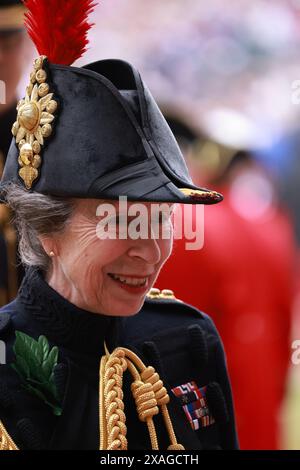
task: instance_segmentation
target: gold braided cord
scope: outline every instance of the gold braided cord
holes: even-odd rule
[[[99,374],[99,412],[100,434],[100,450],[127,450],[128,446],[126,436],[127,432],[122,389],[124,372],[128,369],[134,379],[131,388],[136,405],[139,419],[147,424],[152,450],[159,450],[157,435],[153,418],[161,410],[171,443],[167,450],[184,450],[183,446],[177,442],[171,419],[167,408],[170,398],[158,374],[152,366],[146,367],[138,356],[127,348],[117,348],[110,354],[105,346],[106,354],[101,358]],[[17,446],[0,420],[0,450],[20,450]]]
[[[19,450],[17,446],[13,440],[8,433],[1,420],[0,423],[0,451],[3,450]]]
[[[123,380],[123,374],[127,367],[127,364],[124,357],[125,353],[120,349],[115,351],[109,356],[107,355],[102,357],[100,365],[100,377],[104,378],[100,382],[99,387],[100,393],[99,414],[100,428],[104,431],[100,433],[100,449],[115,450],[127,450],[126,427],[126,419],[124,411],[123,394],[122,386]]]
[[[106,355],[102,357],[100,365],[99,378],[100,401],[99,406],[100,414],[99,418],[100,428],[100,450],[123,450],[127,449],[126,429],[126,417],[124,412],[123,393],[121,394],[123,378],[123,374],[127,368],[133,378],[133,382],[131,386],[131,391],[135,400],[138,415],[140,420],[147,424],[152,450],[159,450],[157,435],[153,418],[161,410],[170,441],[169,450],[184,450],[183,446],[177,442],[176,436],[174,430],[167,406],[170,400],[168,393],[163,383],[158,374],[152,366],[146,367],[139,357],[133,352],[126,348],[117,348],[110,354],[105,346]],[[113,389],[114,395],[109,395]],[[117,404],[111,405],[118,399]],[[118,363],[119,359],[123,363]]]
[[[168,450],[184,450],[180,444],[178,444],[170,416],[168,410],[167,405],[170,400],[170,398],[166,389],[163,384],[163,383],[158,374],[152,366],[145,367],[145,368],[141,375],[143,380],[147,383],[151,384],[153,389],[158,406],[160,406],[168,433],[171,444],[168,448]]]
[[[151,445],[153,450],[159,450],[155,426],[153,420],[153,416],[157,415],[159,411],[155,397],[155,395],[150,384],[144,384],[141,380],[137,380],[132,383],[131,389],[133,396],[135,400],[137,411],[139,418],[142,422],[146,422],[148,428]]]
[[[153,389],[158,406],[160,407],[162,412],[164,421],[167,429],[171,444],[168,448],[168,450],[184,450],[184,447],[180,444],[178,444],[171,419],[168,410],[167,405],[170,400],[168,393],[163,383],[158,374],[152,366],[146,367],[139,357],[134,353],[128,349],[124,348],[125,353],[129,356],[131,360],[135,362],[141,371],[141,378],[143,382],[151,384]]]
[[[128,369],[134,379],[134,381],[131,386],[131,390],[134,397],[139,418],[142,422],[146,422],[148,429],[152,450],[159,450],[157,436],[155,426],[153,420],[153,416],[159,413],[159,409],[156,401],[154,392],[150,384],[145,384],[142,380],[139,372],[131,360],[127,358]]]

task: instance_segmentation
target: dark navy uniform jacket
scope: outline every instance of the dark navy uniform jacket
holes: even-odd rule
[[[6,364],[0,365],[0,419],[20,449],[99,449],[99,361],[104,352],[104,339],[110,351],[117,346],[125,346],[137,353],[145,363],[156,368],[168,390],[171,400],[168,407],[178,442],[188,450],[205,449],[234,449],[238,447],[235,426],[231,393],[222,343],[211,319],[193,307],[174,299],[146,299],[143,307],[137,315],[127,318],[96,315],[78,308],[62,297],[47,284],[38,270],[29,268],[15,300],[0,310],[0,338],[6,345]],[[56,368],[55,379],[61,402],[62,414],[56,417],[51,408],[40,399],[22,387],[20,378],[10,365],[14,360],[13,346],[17,329],[36,339],[41,335],[45,335],[51,345],[59,347],[59,359]],[[130,390],[131,379],[125,373],[123,389],[129,449],[151,449],[146,423],[139,421]],[[170,443],[160,414],[154,417],[160,449],[165,451]]]

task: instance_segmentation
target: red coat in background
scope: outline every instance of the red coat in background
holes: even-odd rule
[[[293,232],[288,218],[274,204],[266,191],[257,192],[255,186],[248,186],[246,180],[235,184],[224,194],[224,201],[216,206],[205,207],[205,237],[204,248],[198,251],[185,251],[185,239],[175,241],[172,255],[162,270],[155,287],[166,288],[174,290],[176,296],[209,314],[214,320],[224,343],[233,390],[240,445],[242,449],[278,449],[278,416],[284,392],[291,348],[289,335],[290,331],[291,305],[293,294],[293,266],[295,259]]]

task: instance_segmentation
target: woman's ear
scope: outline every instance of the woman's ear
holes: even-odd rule
[[[39,240],[44,250],[48,256],[52,257],[56,255],[57,253],[57,249],[55,241],[51,238],[44,236],[39,236]]]

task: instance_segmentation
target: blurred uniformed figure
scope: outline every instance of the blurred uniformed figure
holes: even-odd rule
[[[139,72],[130,63],[115,59],[100,60],[81,68],[70,65],[84,53],[89,28],[88,15],[94,7],[92,0],[53,0],[49,11],[48,0],[28,0],[26,4],[30,12],[26,24],[40,54],[34,62],[24,100],[20,100],[12,129],[13,136],[0,185],[1,198],[14,210],[19,235],[21,260],[28,268],[15,300],[0,310],[0,339],[6,343],[6,362],[0,366],[0,450],[34,449],[159,450],[234,449],[238,447],[230,385],[222,342],[212,321],[207,315],[181,301],[168,289],[159,290],[151,288],[162,265],[170,254],[173,239],[151,236],[136,239],[129,234],[126,238],[101,239],[97,234],[97,208],[103,199],[111,204],[125,195],[130,202],[144,202],[143,208],[153,207],[155,202],[197,204],[215,204],[223,201],[220,193],[197,186],[192,181],[177,143]],[[124,217],[114,217],[117,227],[121,226]]]
[[[17,87],[23,72],[25,60],[24,59],[24,50],[26,42],[26,34],[23,22],[25,8],[20,0],[0,0],[0,175],[2,172],[11,140],[11,128],[15,118],[17,99]],[[18,263],[16,233],[14,228],[10,221],[10,212],[6,207],[2,206],[0,211],[0,305],[4,305],[7,301],[11,300],[15,297],[20,279],[22,276],[22,269],[16,267]]]
[[[170,288],[175,290],[183,300],[202,309],[212,316],[222,337],[227,353],[229,370],[232,383],[240,445],[242,449],[276,449],[280,447],[280,411],[286,388],[287,373],[290,361],[290,337],[291,313],[294,291],[296,252],[291,220],[277,199],[274,182],[250,151],[238,151],[234,146],[230,147],[219,140],[222,131],[217,125],[214,132],[218,132],[218,141],[208,137],[193,135],[188,139],[191,158],[189,162],[195,180],[205,177],[225,195],[222,204],[204,212],[204,247],[198,251],[186,251],[183,240],[176,241],[171,259],[163,268],[157,282],[158,288],[168,281]],[[239,129],[243,127],[238,114],[233,119],[229,113],[225,119],[227,132],[225,137],[228,141],[238,139]],[[170,120],[171,126],[184,143],[184,133],[174,119]],[[229,132],[229,128],[233,128],[232,136]]]

